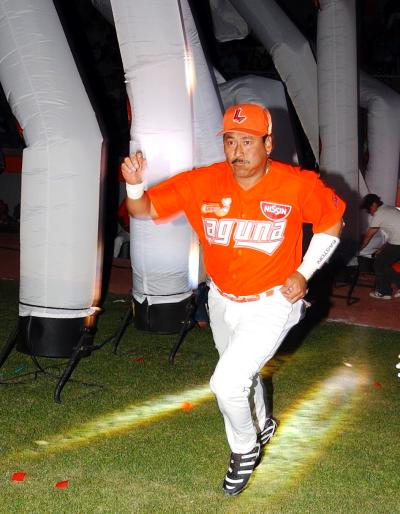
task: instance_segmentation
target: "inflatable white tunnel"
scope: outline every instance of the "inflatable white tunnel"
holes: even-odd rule
[[[357,68],[355,30],[355,6],[353,1],[331,0],[321,0],[318,20],[318,68],[306,40],[273,0],[246,2],[242,0],[231,0],[231,10],[221,13],[222,8],[230,7],[228,0],[211,0],[218,40],[228,40],[233,24],[242,27],[238,35],[232,37],[245,37],[247,21],[271,55],[291,98],[318,161],[318,138],[321,138],[321,171],[326,172],[326,177],[351,205],[346,214],[348,221],[345,236],[352,240],[358,240],[360,230],[358,205],[360,197],[367,193],[367,185],[358,168],[357,83]],[[368,134],[369,160],[366,176],[368,187],[382,196],[385,201],[393,204],[398,181],[400,136],[399,131],[399,95],[383,84],[361,72],[360,79],[360,104],[368,110]],[[293,73],[299,66],[308,73]]]
[[[79,335],[86,318],[92,314],[96,289],[97,238],[102,137],[94,114],[81,81],[52,1],[48,0],[0,0],[0,80],[12,110],[23,129],[27,146],[23,158],[21,219],[20,348],[36,355],[68,356]],[[127,81],[127,87],[133,109],[132,149],[141,147],[149,162],[148,186],[177,172],[222,159],[222,146],[215,133],[220,129],[221,114],[218,100],[204,57],[187,0],[111,0]],[[231,1],[268,48],[291,96],[305,131],[318,158],[318,113],[314,112],[319,98],[319,122],[322,145],[321,169],[338,174],[354,196],[360,191],[360,179],[357,168],[356,79],[354,1],[321,0],[318,43],[318,93],[315,61],[307,42],[283,15],[272,0],[248,2]],[[159,225],[144,221],[132,221],[133,294],[138,306],[165,306],[166,320],[171,320],[170,306],[179,306],[179,318],[195,283],[191,281],[189,260],[196,243],[185,219],[181,217],[169,224]],[[397,188],[399,157],[399,95],[361,76],[361,100],[369,111],[370,164],[366,176],[369,187],[390,204]],[[339,34],[343,43],[336,46]]]
[[[26,146],[23,155],[22,176],[20,240],[21,252],[19,327],[19,349],[32,354],[66,358],[77,343],[86,317],[94,313],[93,305],[96,294],[96,277],[100,173],[102,138],[97,121],[79,75],[52,0],[0,0],[0,80],[13,113],[22,127]]]
[[[280,8],[274,0],[256,0],[249,2],[242,0],[231,0],[232,5],[254,31],[269,52],[276,68],[286,86],[300,121],[312,147],[316,161],[319,162],[319,137],[322,145],[320,169],[327,173],[324,177],[333,187],[342,186],[339,191],[345,199],[349,200],[353,193],[358,196],[357,125],[357,106],[356,85],[357,69],[356,62],[350,62],[351,47],[348,56],[344,56],[342,43],[338,44],[335,39],[337,26],[346,22],[345,44],[353,38],[356,30],[345,16],[334,18],[333,22],[329,17],[334,8],[322,10],[322,4],[333,4],[334,0],[321,2],[321,10],[319,14],[318,68],[308,42]],[[352,221],[355,213],[355,208],[347,210],[347,231],[354,226]],[[350,63],[338,63],[338,59],[346,57]],[[353,81],[345,81],[348,73]],[[356,240],[355,234],[350,234],[350,238]],[[344,139],[344,134],[350,134],[349,138]],[[351,91],[353,98],[347,97]],[[344,119],[346,129],[342,129]]]

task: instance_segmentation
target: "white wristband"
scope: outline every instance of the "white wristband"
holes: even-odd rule
[[[340,241],[340,239],[325,233],[318,233],[313,235],[308,248],[299,267],[296,270],[303,275],[307,281],[309,280],[314,273],[326,263],[334,252]]]
[[[143,196],[144,190],[144,182],[137,184],[130,184],[126,183],[126,189],[128,198],[135,200],[139,199]]]

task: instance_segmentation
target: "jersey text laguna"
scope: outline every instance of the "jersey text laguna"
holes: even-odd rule
[[[211,244],[228,246],[233,238],[235,248],[247,248],[257,250],[267,254],[272,255],[284,240],[284,236],[287,220],[285,219],[277,221],[265,221],[234,219],[203,218],[203,225],[207,241]]]

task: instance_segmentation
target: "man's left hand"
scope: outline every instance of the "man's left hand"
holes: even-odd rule
[[[296,271],[288,277],[283,285],[280,290],[282,294],[289,302],[294,303],[302,298],[306,295],[307,291],[307,284],[306,280],[302,274]]]

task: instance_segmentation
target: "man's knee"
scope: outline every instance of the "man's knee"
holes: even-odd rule
[[[210,387],[217,398],[223,401],[245,396],[249,396],[252,380],[232,370],[227,374],[219,372],[219,370],[216,370],[210,380]]]

